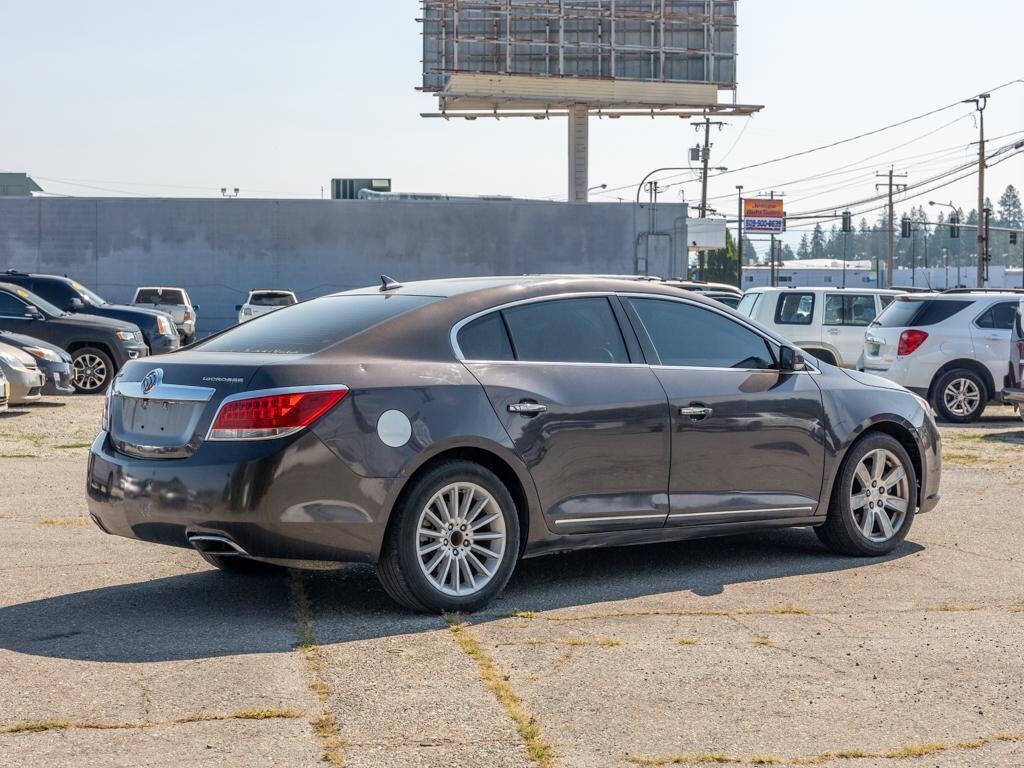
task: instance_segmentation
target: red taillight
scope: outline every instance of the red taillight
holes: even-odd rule
[[[912,354],[928,337],[928,333],[920,330],[910,329],[902,332],[899,338],[898,351],[898,356],[906,356]]]
[[[209,432],[209,440],[229,440],[263,438],[284,436],[310,425],[347,395],[348,388],[340,385],[327,388],[274,392],[230,401],[223,403]]]

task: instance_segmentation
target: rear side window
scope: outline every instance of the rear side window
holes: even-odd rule
[[[762,337],[739,323],[715,312],[685,303],[653,299],[632,299],[631,302],[640,318],[659,357],[662,365],[721,368],[762,369],[773,368],[775,364],[766,342]]]
[[[879,297],[882,309],[885,309],[895,298],[894,296],[887,294],[880,294]]]
[[[512,347],[503,321],[499,312],[493,312],[469,323],[460,330],[457,336],[458,345],[464,358],[468,360],[508,361],[514,360]]]
[[[924,326],[939,323],[955,315],[972,304],[972,301],[939,300],[927,301],[915,317],[912,324]]]
[[[403,295],[343,295],[323,297],[258,317],[235,327],[195,347],[198,351],[248,353],[307,354],[319,351],[380,323],[436,301],[439,297]]]
[[[291,294],[279,292],[265,292],[250,295],[248,303],[253,306],[290,306],[296,303],[295,299]]]
[[[630,363],[620,328],[607,297],[560,299],[522,305],[502,310],[511,333],[516,356],[518,360],[543,362]]]
[[[864,326],[868,326],[874,318],[876,313],[873,295],[845,294],[828,294],[825,298],[824,325]]]
[[[777,324],[810,325],[813,318],[815,295],[811,293],[787,292],[779,295],[774,319]]]
[[[1002,302],[994,305],[985,312],[975,321],[980,328],[995,329],[1003,329],[1008,330],[1013,328],[1017,307],[1017,302]]]

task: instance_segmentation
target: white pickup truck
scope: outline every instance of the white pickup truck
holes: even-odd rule
[[[198,305],[193,305],[185,289],[172,287],[138,287],[132,303],[136,305],[155,308],[170,314],[181,338],[182,345],[190,344],[195,340]]]
[[[290,290],[254,290],[250,291],[244,303],[235,306],[238,313],[238,322],[242,323],[264,314],[298,303],[297,296]]]

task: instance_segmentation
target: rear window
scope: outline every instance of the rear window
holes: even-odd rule
[[[889,327],[927,326],[941,322],[951,317],[972,304],[972,301],[925,299],[911,299],[897,298],[877,317],[872,326]]]
[[[290,306],[296,303],[294,296],[288,293],[280,292],[265,292],[252,294],[247,303],[253,306]]]
[[[160,305],[185,305],[184,296],[180,290],[166,289],[162,291],[158,291],[153,289],[144,289],[139,291],[135,299],[135,303]]]
[[[440,297],[403,295],[344,295],[323,297],[255,318],[196,346],[199,351],[222,352],[288,354],[310,354],[326,348],[380,323],[436,301]]]

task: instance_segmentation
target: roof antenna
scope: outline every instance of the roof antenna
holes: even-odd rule
[[[384,292],[402,287],[401,283],[390,277],[382,274],[380,278],[382,285],[379,291]]]

